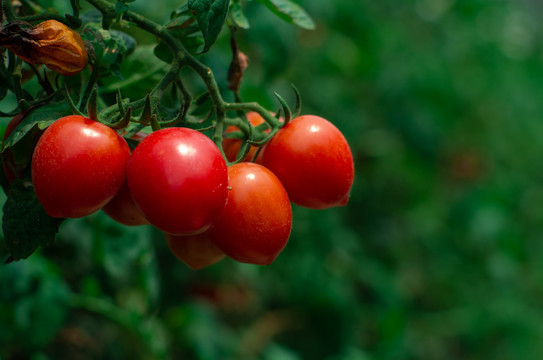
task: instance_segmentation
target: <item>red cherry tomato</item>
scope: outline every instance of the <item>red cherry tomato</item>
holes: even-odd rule
[[[226,255],[240,262],[265,265],[271,264],[285,246],[289,238],[292,225],[292,213],[288,195],[277,177],[269,170],[258,164],[245,162],[230,166],[228,170],[230,188],[227,205],[209,231],[210,238]]]
[[[125,182],[119,191],[102,209],[107,215],[116,221],[124,225],[131,226],[135,226],[149,224],[133,200],[126,181]]]
[[[102,208],[119,190],[125,180],[127,161],[130,155],[129,148],[125,140],[112,129],[96,121],[77,115],[71,115],[59,119],[47,128],[36,145],[31,162],[32,180],[37,197],[49,215],[53,217],[70,218],[76,218],[86,216]]]
[[[310,208],[319,209],[346,205],[354,178],[354,164],[350,148],[342,133],[331,123],[325,119],[317,116],[305,115],[296,118],[282,128],[270,141],[266,146],[263,156],[263,165],[270,169],[280,179],[293,203]]]
[[[102,209],[107,215],[116,221],[124,225],[131,226],[138,226],[140,225],[149,224],[133,200],[127,182],[125,182],[119,191],[112,200],[107,203]],[[131,138],[140,142],[149,134],[138,132],[131,137]]]
[[[226,138],[223,141],[223,150],[225,153],[227,159],[231,162],[235,161],[241,146],[242,142],[240,139]],[[265,122],[265,121],[259,113],[253,112],[248,112],[246,116],[250,123],[253,127],[261,124]],[[242,161],[252,161],[255,155],[258,150],[258,147],[250,146],[250,149],[246,156]],[[225,133],[233,132],[238,130],[238,128],[234,126],[227,126]],[[261,163],[262,153],[261,151],[255,162]]]
[[[171,252],[180,260],[192,269],[197,270],[201,269],[216,263],[225,257],[225,254],[210,240],[207,232],[196,234],[197,235],[177,236],[165,233],[165,237]]]
[[[194,130],[185,128],[167,128],[150,133],[135,149],[128,162],[127,173],[128,186],[133,199],[148,221],[162,231],[176,235],[187,235],[202,232],[211,225],[225,206],[227,197],[228,176],[226,164],[217,146],[206,136]]]

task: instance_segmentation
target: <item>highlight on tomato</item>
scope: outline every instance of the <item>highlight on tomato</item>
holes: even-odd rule
[[[228,167],[228,172],[230,189],[226,206],[209,230],[210,239],[229,257],[240,262],[263,265],[270,265],[286,245],[289,238],[292,226],[292,212],[290,203],[287,193],[279,180],[272,172],[259,164],[243,162]]]
[[[347,204],[354,179],[354,163],[350,148],[345,138],[338,128],[324,118],[312,115],[303,115],[294,119],[280,129],[265,147],[263,155],[263,165],[272,171],[280,179],[293,203],[313,209],[324,209],[337,206],[343,206]]]
[[[51,217],[66,218],[77,218],[89,215],[100,209],[112,199],[124,183],[126,175],[126,166],[130,153],[129,148],[125,140],[111,128],[94,120],[78,115],[70,115],[57,120],[46,129],[40,138],[34,150],[31,163],[32,181],[37,198]]]

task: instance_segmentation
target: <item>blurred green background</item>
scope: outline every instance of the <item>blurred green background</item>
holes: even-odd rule
[[[321,115],[336,124],[349,140],[355,157],[356,177],[348,206],[320,212],[294,206],[294,225],[289,244],[270,267],[238,264],[228,259],[201,271],[191,271],[170,254],[160,233],[146,227],[130,228],[118,225],[101,213],[63,224],[55,245],[21,261],[0,267],[0,355],[2,359],[258,359],[267,360],[540,359],[543,355],[543,146],[543,52],[540,20],[543,4],[532,0],[381,0],[300,0],[318,24],[315,31],[300,30],[276,18],[258,2],[249,2],[246,11],[252,28],[237,33],[241,48],[251,59],[242,86],[242,97],[276,109],[273,90],[293,102],[289,83],[294,83],[303,95],[304,113]],[[211,66],[223,87],[230,56],[227,30],[203,60]],[[137,1],[129,6],[159,21],[166,20],[176,1]],[[155,41],[141,36],[140,43]],[[7,253],[2,242],[0,254]]]

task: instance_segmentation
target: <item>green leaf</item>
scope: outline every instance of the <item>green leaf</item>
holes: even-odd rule
[[[135,42],[131,37],[126,34],[121,35],[119,31],[110,31],[103,29],[101,23],[90,23],[86,25],[81,37],[93,46],[96,63],[101,67],[102,71],[101,76],[105,77],[110,74],[122,78],[120,71],[121,64],[125,55],[129,52],[134,50]]]
[[[190,29],[180,29],[170,30],[180,40],[187,51],[193,54],[197,53],[204,43],[202,37],[198,35],[186,35],[191,32]],[[154,53],[156,57],[165,62],[169,64],[173,61],[173,54],[170,48],[163,42],[159,42],[157,46],[154,49]]]
[[[118,16],[123,14],[127,12],[129,9],[128,4],[127,6],[124,2],[118,1],[115,6],[115,14]]]
[[[184,3],[178,7],[173,13],[172,11],[171,17],[174,18],[178,16],[189,14],[190,12],[189,8],[187,3]]]
[[[288,22],[301,28],[311,30],[315,29],[315,24],[313,20],[301,6],[289,0],[257,0],[265,5],[273,12],[282,19]]]
[[[230,12],[229,12],[232,23],[239,28],[246,29],[250,27],[248,20],[243,12],[243,11],[240,0],[233,0],[230,7]]]
[[[0,297],[0,321],[2,325],[0,332],[0,347],[3,351],[2,356],[11,353],[9,349],[19,349],[24,348],[24,358],[37,360],[44,358],[30,354],[35,353],[35,349],[42,349],[52,342],[64,324],[69,308],[66,301],[70,294],[70,290],[61,275],[61,270],[48,259],[37,254],[26,261],[12,263],[7,266],[2,266],[0,273],[0,286],[2,290]]]
[[[13,146],[18,142],[36,126],[42,130],[44,129],[56,120],[64,116],[72,114],[72,112],[69,106],[66,102],[60,103],[49,103],[33,111],[25,117],[23,121],[18,125],[5,141],[5,149]]]
[[[112,29],[110,32],[111,33],[113,37],[115,37],[116,41],[122,40],[125,50],[125,55],[128,55],[132,53],[135,49],[137,45],[137,43],[135,39],[130,35],[124,32]]]
[[[133,53],[124,60],[120,69],[122,76],[121,80],[112,76],[101,79],[100,93],[117,92],[119,88],[122,91],[123,97],[135,99],[143,97],[152,90],[156,83],[158,83],[167,70],[167,65],[163,63],[160,59],[156,57],[153,51],[154,47],[152,44],[137,46]]]
[[[34,192],[32,187],[21,180],[15,180],[8,189],[7,198],[3,208],[3,231],[7,248],[15,260],[27,258],[40,246],[48,246],[52,244],[56,234],[63,219],[53,218],[48,215],[38,200]]]
[[[222,29],[222,27],[225,22],[229,6],[229,0],[189,0],[188,5],[190,10],[194,11],[201,31],[204,38],[204,48],[202,52],[206,52],[211,47],[218,37]]]

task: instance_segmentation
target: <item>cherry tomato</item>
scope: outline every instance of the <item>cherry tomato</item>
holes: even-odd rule
[[[242,143],[241,139],[228,138],[223,139],[223,150],[225,153],[227,159],[232,162],[236,160],[239,151]],[[253,127],[261,124],[265,122],[265,120],[258,113],[254,112],[248,112],[246,116],[250,123]],[[258,147],[250,146],[250,149],[246,156],[242,161],[252,161],[255,155],[258,150]],[[234,126],[227,126],[225,133],[233,132],[238,130],[238,128]],[[262,152],[260,152],[255,162],[261,163]]]
[[[202,232],[211,225],[225,206],[228,193],[228,177],[226,164],[217,146],[206,136],[194,130],[186,128],[167,128],[150,133],[134,150],[128,162],[127,173],[128,186],[133,199],[149,222],[164,232],[176,235],[187,235]]]
[[[265,265],[271,264],[285,246],[289,238],[292,225],[292,213],[288,195],[277,177],[269,170],[258,164],[245,162],[230,166],[228,170],[230,189],[227,204],[219,217],[212,226],[209,231],[210,238],[226,255],[240,262]]]
[[[210,240],[207,232],[196,234],[197,235],[177,236],[165,233],[165,237],[171,252],[180,260],[192,269],[197,270],[201,269],[216,263],[225,257],[225,254]]]
[[[149,224],[133,200],[127,182],[125,182],[119,191],[112,200],[107,203],[102,209],[107,215],[116,221],[124,225],[131,226],[138,226],[140,225]],[[140,142],[149,134],[140,132],[139,131],[130,138]]]
[[[284,186],[292,202],[305,207],[316,209],[323,209],[347,204],[351,187],[354,179],[354,164],[350,148],[344,136],[332,123],[321,117],[310,115],[305,115],[296,118],[282,128],[270,141],[264,150],[263,159],[263,165],[275,173]]]
[[[112,129],[96,121],[77,115],[71,115],[59,119],[47,128],[36,145],[31,161],[32,180],[37,197],[48,214],[53,217],[70,218],[76,218],[86,216],[102,208],[119,190],[125,180],[127,161],[130,155],[129,148],[125,140]]]
[[[119,191],[102,209],[107,215],[116,221],[124,225],[131,226],[135,226],[149,224],[139,209],[134,202],[127,184],[125,180],[125,182]]]

